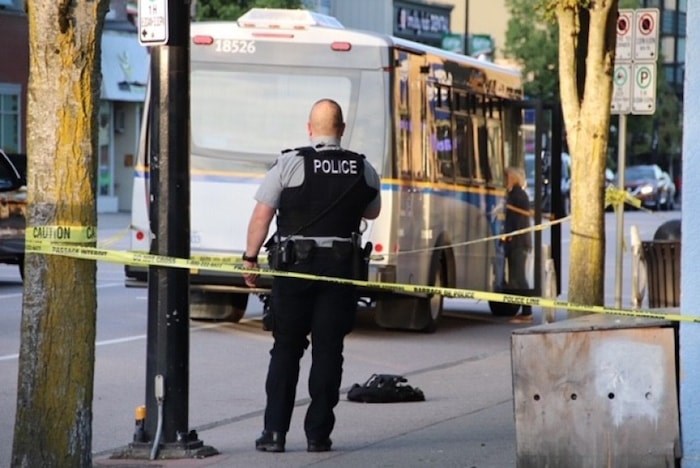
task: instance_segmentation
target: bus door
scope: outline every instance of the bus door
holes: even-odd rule
[[[523,161],[511,161],[514,165],[523,164],[526,174],[530,199],[533,210],[533,224],[538,225],[551,220],[560,219],[566,216],[566,202],[562,189],[562,166],[563,120],[560,104],[538,100],[531,100],[517,103],[522,110],[522,148],[514,153],[523,155]],[[538,229],[534,234],[533,295],[541,296],[543,290],[542,277],[544,262],[542,246],[548,242],[556,273],[556,294],[561,293],[561,225],[557,224],[548,228],[549,236]]]
[[[398,245],[400,251],[416,250],[422,248],[422,233],[426,229],[424,207],[425,200],[424,187],[429,177],[428,170],[429,143],[426,125],[426,107],[427,103],[426,88],[426,57],[396,48],[397,70],[395,77],[397,98],[396,102],[399,128],[397,133],[396,148],[397,177],[398,181],[399,233]],[[400,276],[414,274],[420,266],[420,254],[400,255],[397,261],[400,265],[397,272]]]

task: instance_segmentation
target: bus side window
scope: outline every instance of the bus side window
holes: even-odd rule
[[[480,141],[480,131],[483,127],[483,120],[481,117],[471,116],[471,137],[470,148],[472,149],[471,160],[473,170],[472,177],[473,180],[479,183],[485,182],[485,176],[481,162],[482,156],[481,158],[482,145]]]
[[[489,164],[488,143],[488,132],[483,120],[479,124],[477,130],[477,141],[479,166],[483,181],[489,184],[492,180],[491,168]]]
[[[434,144],[437,156],[438,168],[439,176],[444,179],[452,180],[455,174],[453,159],[452,140],[450,121],[446,120],[447,121],[440,121],[436,126],[436,132]]]
[[[503,166],[503,134],[500,121],[496,119],[489,119],[487,124],[488,152],[488,157],[491,173],[492,174],[502,174],[504,169]]]
[[[464,179],[472,179],[474,172],[474,151],[472,126],[469,118],[465,116],[457,116],[455,120],[456,124],[455,133],[455,152],[457,164],[457,177]]]
[[[399,165],[399,176],[403,178],[410,178],[411,172],[411,123],[410,116],[406,113],[399,113],[399,128],[397,141],[396,141]]]
[[[396,78],[397,84],[395,87],[396,98],[394,106],[398,121],[396,147],[398,159],[398,176],[402,178],[411,178],[412,155],[411,152],[412,147],[411,140],[412,123],[411,118],[409,93],[410,89],[408,76],[400,76]],[[406,62],[407,58],[401,57],[401,63]]]

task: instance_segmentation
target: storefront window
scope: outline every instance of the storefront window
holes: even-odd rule
[[[113,175],[110,151],[111,129],[111,106],[109,102],[103,101],[100,104],[100,109],[98,121],[99,125],[98,149],[97,182],[97,193],[101,196],[109,196],[113,195],[113,190],[112,175]]]
[[[21,87],[17,85],[0,84],[0,149],[10,153],[16,153],[20,152],[20,95]]]

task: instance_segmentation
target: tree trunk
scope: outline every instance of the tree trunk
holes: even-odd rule
[[[581,6],[581,1],[559,0],[556,10],[560,29],[559,57],[560,67],[561,96],[569,150],[572,159],[571,210],[572,214],[569,283],[569,301],[582,304],[599,305],[604,301],[605,232],[604,199],[605,181],[604,177],[610,121],[610,106],[612,94],[612,76],[616,35],[617,0],[592,0],[587,7]],[[585,70],[581,70],[581,56],[585,57]]]
[[[101,30],[109,1],[29,0],[28,7],[30,54],[30,75],[28,95],[28,227],[53,225],[96,226],[95,193]],[[96,317],[96,262],[28,253],[26,257],[17,403],[12,462],[14,467],[91,467],[91,458],[95,327]]]

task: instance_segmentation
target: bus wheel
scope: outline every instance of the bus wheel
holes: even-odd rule
[[[494,316],[512,316],[516,315],[521,306],[517,304],[510,304],[501,302],[489,301],[489,305],[491,312]]]
[[[443,295],[430,295],[426,297],[417,297],[395,294],[377,300],[374,316],[376,324],[383,328],[418,331],[429,333],[436,331],[438,322],[442,314],[443,306]],[[435,271],[431,284],[438,287],[445,285],[446,281],[444,263],[440,262],[439,267]]]
[[[243,318],[247,305],[249,295],[246,293],[226,293],[202,291],[193,290],[190,295],[190,318],[193,320],[227,321],[237,323]]]
[[[444,300],[444,296],[440,294],[433,294],[418,300],[421,301],[419,308],[426,316],[426,326],[420,330],[427,333],[432,333],[436,331],[438,323],[443,311]],[[443,287],[446,283],[443,262],[441,261],[434,275],[432,285],[436,287]]]

